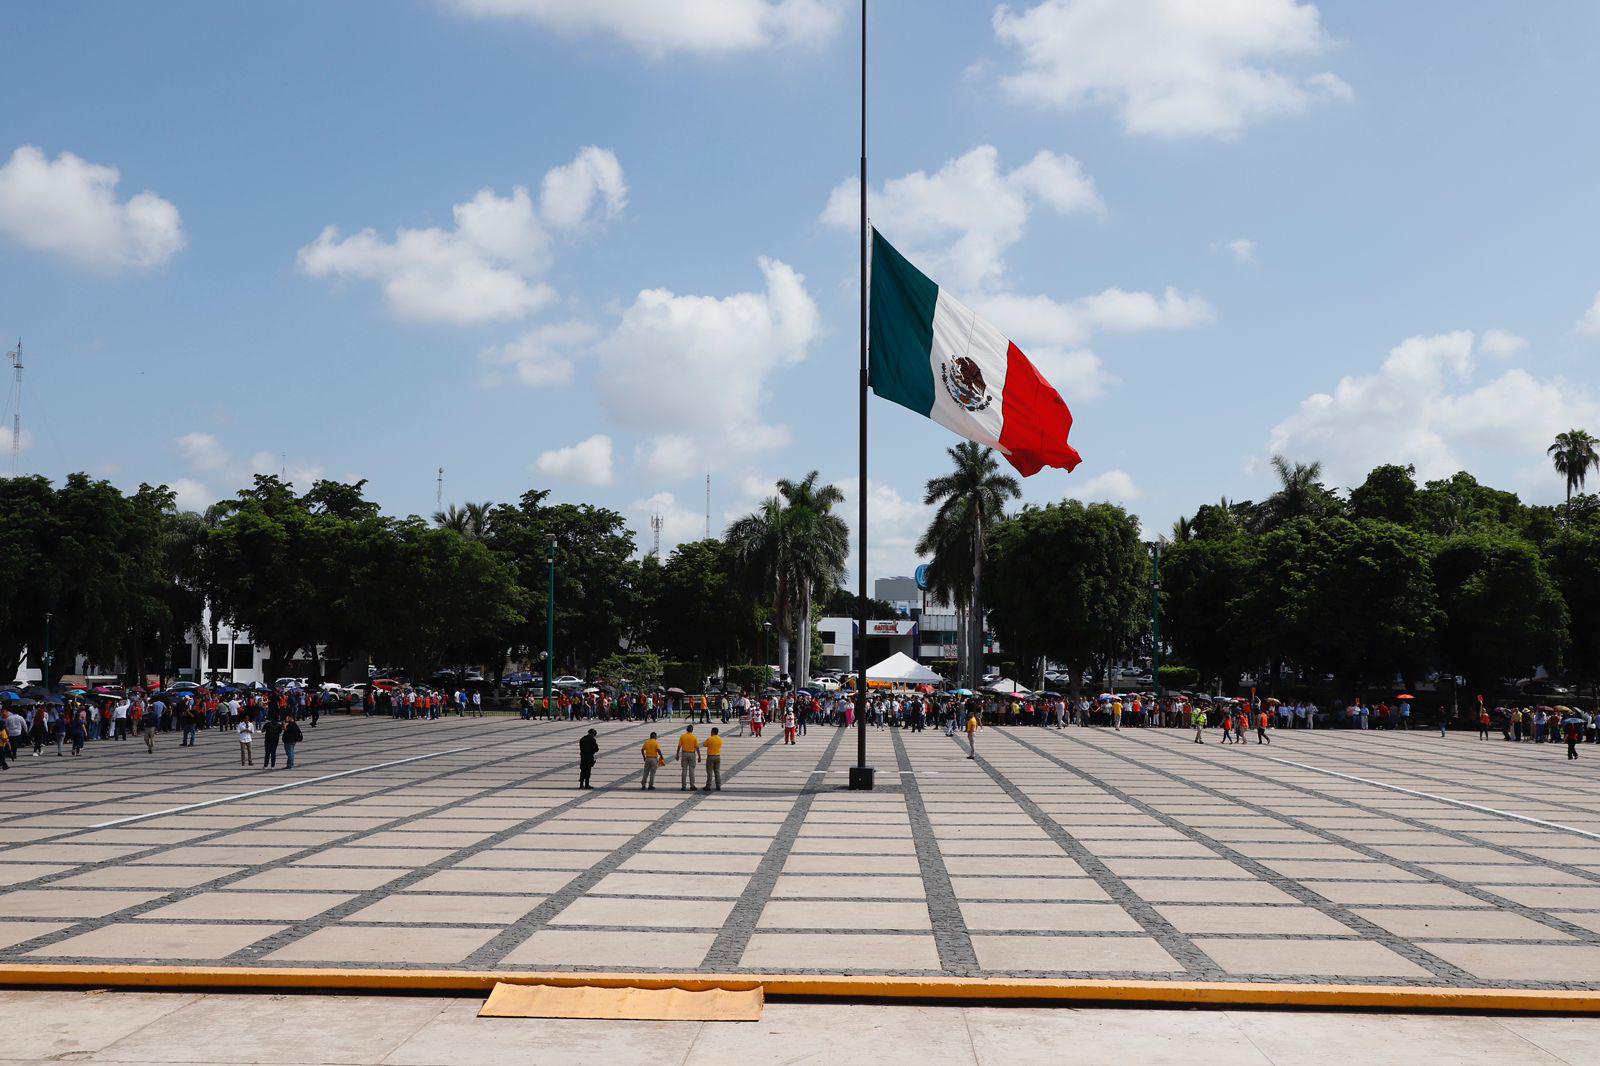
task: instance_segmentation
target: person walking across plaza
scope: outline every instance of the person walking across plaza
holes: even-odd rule
[[[969,747],[968,759],[975,760],[975,734],[981,727],[977,713],[973,712],[968,717],[965,728]]]
[[[643,760],[643,772],[640,786],[641,790],[648,789],[655,789],[655,778],[658,767],[665,763],[657,733],[652,731],[649,737],[643,744],[640,749]]]
[[[797,744],[796,737],[797,719],[795,712],[792,708],[784,713],[783,724],[784,732],[783,743],[789,745]]]
[[[1263,709],[1257,716],[1256,726],[1257,728],[1257,744],[1265,743],[1270,744],[1271,738],[1268,733],[1268,729],[1270,724],[1270,715]]]
[[[280,719],[275,716],[270,716],[265,724],[262,731],[264,743],[262,769],[276,768],[277,762],[277,753],[283,729]]]
[[[155,750],[155,736],[158,723],[158,714],[148,712],[140,718],[139,731],[146,747],[147,753],[153,754]]]
[[[1206,723],[1205,713],[1199,705],[1195,705],[1191,711],[1191,724],[1195,730],[1194,743],[1204,743],[1203,736]]]
[[[579,740],[579,788],[593,788],[590,779],[598,754],[597,730],[592,728]]]
[[[240,765],[253,765],[253,744],[255,729],[252,718],[248,715],[240,715],[236,729],[240,749]]]
[[[1567,744],[1567,759],[1574,760],[1579,758],[1577,745],[1583,741],[1585,724],[1582,716],[1575,712],[1571,712],[1568,716],[1561,719],[1562,734]]]
[[[699,760],[700,744],[693,731],[693,724],[688,724],[678,740],[677,758],[680,764],[680,792],[697,787],[696,768]]]
[[[720,735],[717,727],[712,727],[709,735],[704,742],[705,760],[705,790],[709,791],[713,789],[713,780],[716,792],[722,789],[720,768],[723,739]],[[793,733],[791,728],[788,732]]]
[[[303,731],[293,716],[288,716],[283,723],[281,738],[286,761],[286,770],[295,768],[295,759],[296,747],[305,737]]]

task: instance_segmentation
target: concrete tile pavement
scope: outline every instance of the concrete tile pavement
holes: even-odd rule
[[[0,991],[0,1015],[8,1019],[0,1045],[0,1063],[160,1063],[379,1066],[448,1066],[646,1062],[685,1066],[742,1066],[763,1062],[909,1061],[977,1066],[1029,1066],[1067,1062],[1191,1066],[1340,1066],[1353,1061],[1480,1066],[1589,1066],[1600,1062],[1600,1019],[1261,1011],[1040,1008],[768,1002],[762,1021],[751,1023],[634,1022],[477,1018],[479,997],[348,996]]]

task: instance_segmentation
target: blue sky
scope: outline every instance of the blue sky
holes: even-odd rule
[[[854,493],[856,324],[852,189],[827,205],[857,167],[857,9],[825,0],[405,0],[389,3],[8,5],[0,14],[9,63],[0,106],[0,336],[26,344],[23,471],[171,483],[192,506],[235,492],[254,469],[369,480],[371,494],[394,513],[431,513],[441,465],[447,502],[512,499],[531,485],[618,508],[647,539],[650,513],[665,515],[665,547],[704,531],[704,474],[712,473],[714,532],[786,477],[816,468]],[[872,214],[888,237],[1029,351],[1073,408],[1081,468],[1029,478],[1025,499],[1110,498],[1139,514],[1151,533],[1215,497],[1261,498],[1272,452],[1325,461],[1332,482],[1348,485],[1378,461],[1414,462],[1426,477],[1465,467],[1536,502],[1561,495],[1543,453],[1554,431],[1600,424],[1594,361],[1600,356],[1600,142],[1592,136],[1600,10],[1587,3],[1298,4],[1295,0],[1020,0],[1007,10],[979,3],[881,1],[872,10]],[[943,469],[948,434],[898,407],[872,404],[873,577],[911,567],[924,480]]]

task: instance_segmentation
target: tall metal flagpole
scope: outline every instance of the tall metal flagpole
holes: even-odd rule
[[[867,465],[868,365],[868,259],[869,237],[867,218],[867,109],[866,96],[867,74],[867,0],[861,0],[861,112],[859,285],[860,289],[859,469],[858,474],[858,607],[854,650],[857,658],[856,713],[857,743],[857,763],[849,772],[849,787],[853,790],[871,790],[874,786],[874,771],[866,763],[867,666],[865,652],[867,629],[867,535],[868,508]]]

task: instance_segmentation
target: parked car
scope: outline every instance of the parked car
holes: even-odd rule
[[[580,688],[584,686],[584,682],[581,678],[571,675],[562,675],[554,679],[552,683],[555,687],[566,688]]]

